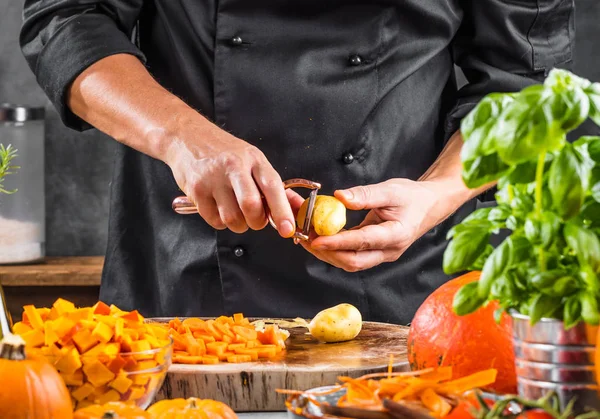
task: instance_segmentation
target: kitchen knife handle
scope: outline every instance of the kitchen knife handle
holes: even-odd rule
[[[308,240],[308,236],[310,229],[311,222],[317,191],[321,188],[321,184],[319,183],[304,179],[295,178],[283,182],[284,189],[296,188],[299,187],[311,189],[307,213],[302,231],[296,231],[293,237],[295,242],[299,240]],[[176,198],[175,198],[172,204],[172,208],[176,213],[186,215],[198,213],[196,205],[186,196],[181,196]],[[269,223],[273,228],[277,230],[276,225],[273,220],[267,205],[265,204],[265,211],[266,211]]]

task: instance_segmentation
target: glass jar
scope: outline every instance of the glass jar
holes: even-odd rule
[[[3,187],[8,193],[0,193],[0,264],[13,264],[35,262],[43,259],[45,255],[45,219],[44,162],[45,109],[41,108],[2,104],[0,108],[0,143],[6,147],[10,146],[16,150],[16,155],[10,164],[17,167],[3,179]]]

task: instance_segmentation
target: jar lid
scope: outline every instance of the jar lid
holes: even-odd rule
[[[35,120],[43,120],[45,116],[45,107],[32,107],[10,104],[0,104],[0,122],[23,122]]]

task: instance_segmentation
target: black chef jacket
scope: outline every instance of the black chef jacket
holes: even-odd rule
[[[331,194],[335,189],[375,183],[397,177],[416,179],[432,164],[463,117],[483,95],[495,91],[514,91],[541,80],[553,66],[569,64],[572,56],[573,0],[160,0],[26,0],[21,45],[30,66],[67,126],[79,130],[91,128],[67,108],[64,95],[70,82],[89,65],[110,54],[127,53],[137,56],[161,84],[220,126],[261,149],[284,180],[299,177],[323,183],[322,193]],[[215,231],[198,216],[176,215],[171,208],[172,199],[181,194],[167,165],[120,144],[116,158],[110,206],[109,236],[100,299],[149,316],[216,315],[240,311],[253,316],[313,316],[318,310],[343,302],[355,304],[366,319],[407,324],[424,298],[449,278],[441,271],[446,231],[475,208],[475,201],[466,203],[455,215],[420,238],[397,262],[350,274],[318,260],[288,239],[283,239],[271,227],[238,235],[229,231]],[[457,92],[453,64],[462,67],[470,83]],[[357,225],[364,213],[351,213],[348,225]]]

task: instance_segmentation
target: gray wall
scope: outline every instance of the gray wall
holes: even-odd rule
[[[22,0],[0,0],[0,102],[16,102],[35,105],[44,105],[48,110],[46,144],[47,255],[69,256],[74,255],[100,255],[104,253],[106,242],[109,185],[111,172],[112,140],[98,132],[78,133],[63,127],[43,93],[37,85],[20,52],[17,40],[20,25]],[[577,35],[575,72],[594,81],[600,81],[600,0],[577,0]]]

